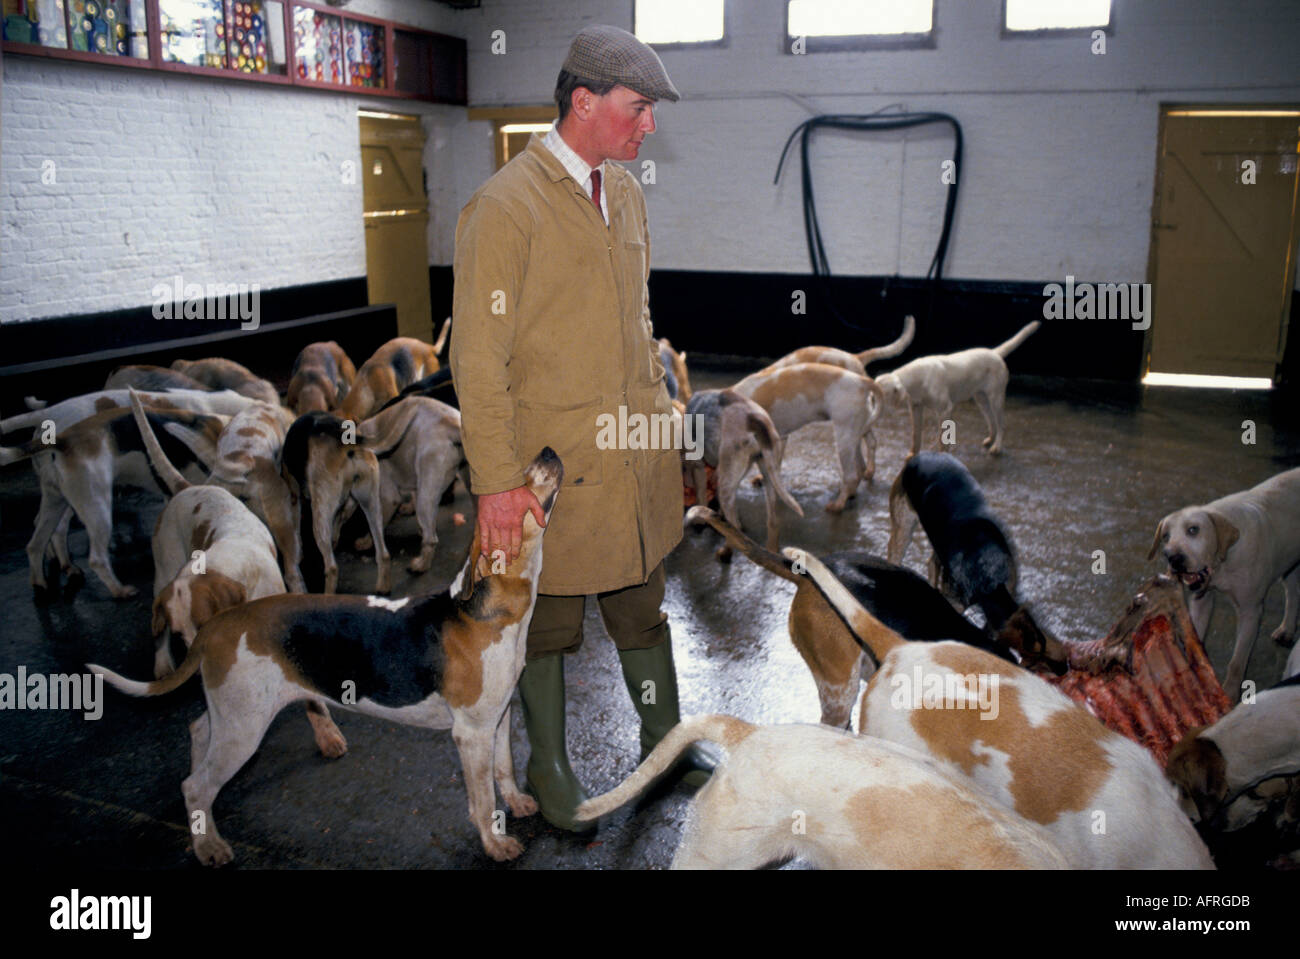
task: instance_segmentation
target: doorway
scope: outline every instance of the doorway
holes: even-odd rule
[[[1275,379],[1285,346],[1290,301],[1295,280],[1297,235],[1297,152],[1300,141],[1300,107],[1251,105],[1181,106],[1162,106],[1148,272],[1156,307],[1147,337],[1145,372]]]
[[[428,202],[424,179],[423,156],[426,139],[419,117],[366,111],[360,111],[360,126],[368,295],[369,303],[394,303],[397,307],[399,335],[414,337],[431,343],[433,335],[427,238]]]

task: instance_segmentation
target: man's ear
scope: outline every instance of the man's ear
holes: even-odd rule
[[[1217,560],[1220,564],[1225,560],[1227,552],[1240,536],[1240,531],[1225,516],[1213,511],[1207,511],[1216,531],[1217,547]]]
[[[1156,529],[1154,538],[1150,549],[1146,557],[1148,561],[1152,560],[1158,551],[1168,518],[1168,516],[1159,522]]]

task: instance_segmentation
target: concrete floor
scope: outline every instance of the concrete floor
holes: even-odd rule
[[[1021,593],[1060,637],[1080,640],[1101,637],[1157,563],[1144,560],[1158,519],[1177,507],[1207,501],[1300,464],[1300,425],[1285,398],[1250,393],[1157,391],[1104,383],[1016,378],[1007,401],[1007,453],[992,459],[979,447],[984,424],[973,404],[957,410],[957,451],[1011,530],[1019,548]],[[500,867],[485,856],[467,817],[460,766],[450,737],[335,711],[351,749],[340,761],[320,758],[300,707],[278,716],[256,756],[221,793],[215,812],[241,868],[661,868],[669,865],[692,792],[683,786],[610,816],[594,839],[563,835],[536,817],[507,824],[528,848],[519,861]],[[0,711],[0,845],[12,861],[39,861],[49,867],[193,869],[179,784],[188,772],[188,723],[203,710],[199,682],[164,698],[135,701],[106,688],[103,718],[90,723],[78,713]],[[716,535],[692,532],[669,558],[668,610],[673,626],[683,714],[723,711],[762,723],[816,722],[820,712],[813,682],[786,636],[785,616],[793,588],[738,557],[729,567],[715,562]],[[142,494],[118,495],[114,560],[119,577],[141,589],[139,599],[115,602],[94,575],[73,599],[38,609],[32,602],[24,547],[37,505],[37,487],[27,467],[0,472],[0,672],[77,673],[88,659],[146,679],[152,662],[148,604],[152,575],[148,538],[162,501]],[[906,415],[888,412],[879,425],[879,474],[839,517],[824,513],[838,478],[827,426],[808,427],[789,442],[783,476],[808,515],[802,520],[784,510],[782,542],[819,551],[857,547],[883,554],[888,537],[886,490],[905,458]],[[636,765],[637,726],[612,647],[589,603],[586,645],[568,661],[570,752],[574,768],[593,794],[618,784]],[[453,526],[452,512],[473,513],[463,491],[439,515],[440,545],[432,571],[414,579],[404,569],[419,541],[413,518],[402,518],[390,532],[396,597],[446,587],[468,545],[470,526]],[[1247,676],[1264,688],[1278,679],[1286,652],[1267,637],[1282,614],[1281,588],[1273,588]],[[1207,649],[1222,676],[1234,628],[1232,610],[1222,602],[1213,619]],[[374,564],[343,550],[341,591],[364,592],[373,584]],[[745,484],[741,492],[743,521],[751,534],[762,534],[762,492]],[[693,371],[695,388],[728,385],[739,373]],[[520,771],[528,751],[516,707],[514,755]],[[84,565],[86,535],[74,524],[72,555]],[[1106,551],[1107,574],[1091,572],[1096,549]],[[1256,423],[1256,443],[1243,445],[1243,419]],[[914,544],[907,564],[923,572],[924,552]]]

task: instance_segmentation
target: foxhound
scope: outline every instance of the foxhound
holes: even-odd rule
[[[40,483],[41,500],[33,535],[27,546],[32,586],[39,602],[50,598],[43,562],[51,547],[71,585],[83,576],[68,557],[66,535],[74,511],[86,529],[90,545],[90,565],[116,599],[134,596],[138,590],[118,581],[108,557],[112,531],[113,486],[120,484],[164,493],[149,463],[144,443],[131,409],[109,408],[56,433],[53,444],[46,444],[40,435],[13,451],[0,449],[0,458],[11,453],[16,460],[31,456]],[[169,456],[190,481],[201,482],[215,456],[217,439],[228,418],[181,411],[149,409],[147,422],[161,435]]]
[[[438,356],[450,328],[449,321],[444,326],[438,342],[432,345],[411,337],[397,337],[380,346],[358,371],[352,386],[335,411],[340,418],[358,423],[376,413],[389,400],[395,397],[408,385],[439,370]]]
[[[1190,593],[1189,610],[1198,637],[1204,642],[1214,603],[1213,590],[1226,595],[1238,614],[1236,637],[1223,688],[1235,702],[1242,696],[1242,683],[1262,617],[1265,598],[1272,584],[1281,579],[1285,593],[1285,607],[1282,624],[1271,634],[1275,641],[1287,646],[1295,642],[1300,605],[1300,469],[1288,470],[1246,491],[1234,493],[1201,506],[1188,507],[1166,515],[1159,523],[1147,560],[1160,553]]]
[[[853,633],[881,663],[861,702],[858,732],[919,750],[948,771],[968,778],[1000,804],[1045,827],[1072,867],[1122,869],[1215,868],[1211,856],[1179,804],[1175,789],[1146,749],[1103,725],[1085,709],[1038,676],[978,649],[957,642],[909,643],[870,614],[815,556],[798,549],[785,549],[785,555],[803,568]]]
[[[963,608],[979,606],[991,631],[1001,630],[1014,616],[1021,625],[1020,633],[1029,646],[1024,651],[1059,674],[1066,669],[1066,651],[1059,641],[1037,625],[1027,605],[1016,599],[1017,563],[1011,540],[1001,521],[987,504],[979,485],[964,464],[950,454],[925,451],[909,457],[892,485],[889,498],[891,527],[887,560],[900,565],[919,522],[933,546],[930,578],[935,585],[942,583]]]
[[[465,488],[469,489],[468,467],[461,442],[461,418],[458,410],[431,398],[411,396],[363,422],[358,432],[361,441],[378,456],[380,515],[382,526],[387,526],[396,512],[404,494],[414,493],[415,513],[421,534],[421,551],[408,565],[408,571],[419,574],[430,568],[438,539],[436,527],[437,509],[443,495],[460,475]],[[356,549],[367,552],[372,546],[367,536],[356,542]]]
[[[154,674],[157,679],[175,670],[169,643],[171,632],[180,635],[188,648],[192,644],[200,627],[224,609],[247,601],[285,592],[274,542],[266,526],[238,499],[222,487],[192,485],[175,468],[160,445],[137,394],[132,397],[132,411],[154,471],[171,497],[159,518],[151,541],[155,571],[152,629],[156,645]]]
[[[764,480],[768,549],[777,549],[779,536],[779,522],[776,511],[776,501],[778,497],[800,517],[804,515],[801,507],[784,486],[780,474],[784,444],[772,420],[760,405],[733,390],[705,390],[692,395],[686,407],[686,415],[698,416],[703,426],[703,454],[694,460],[683,456],[683,464],[690,476],[698,504],[707,502],[707,466],[717,470],[717,494],[723,514],[736,528],[741,527],[735,501],[737,489],[751,466],[756,464]]]
[[[1065,869],[1068,863],[1046,830],[999,806],[960,777],[945,772],[924,755],[888,742],[811,725],[755,726],[731,716],[713,715],[689,718],[673,728],[632,775],[614,790],[580,804],[577,817],[590,821],[628,802],[671,766],[689,745],[703,739],[726,745],[729,755],[694,799],[672,869],[754,869],[798,855],[825,869]]]
[[[175,674],[150,683],[132,681],[97,664],[86,667],[128,695],[153,696],[170,692],[201,671],[208,710],[191,725],[192,772],[182,785],[196,855],[204,864],[221,865],[233,859],[231,847],[218,833],[211,809],[217,793],[256,751],[273,717],[289,702],[315,699],[408,725],[451,730],[460,755],[469,801],[469,815],[489,856],[499,861],[518,858],[524,847],[495,823],[493,779],[514,816],[535,814],[537,803],[522,793],[514,780],[510,743],[510,700],[525,662],[526,643],[542,562],[543,527],[526,515],[520,556],[508,566],[503,556],[483,557],[476,536],[463,567],[447,592],[398,600],[359,596],[273,596],[227,610],[204,626]],[[527,468],[524,479],[549,519],[562,481],[562,463],[548,446]]]
[[[790,604],[787,626],[791,641],[811,673],[819,695],[822,725],[846,729],[860,691],[860,681],[869,681],[877,665],[808,578],[791,570],[791,561],[759,545],[709,509],[697,505],[686,514],[686,525],[708,524],[723,536],[726,542],[763,569],[797,586]],[[1026,628],[1020,619],[1013,618],[992,638],[958,613],[946,598],[915,573],[858,549],[828,554],[823,561],[865,607],[892,628],[909,639],[925,641],[956,639],[1014,662],[1013,655],[1023,660],[1033,640],[1021,635]]]
[[[284,403],[298,415],[315,410],[328,411],[342,402],[356,377],[354,364],[336,341],[311,343],[299,353],[292,368],[291,379]]]
[[[872,379],[839,367],[816,363],[802,363],[754,373],[738,382],[733,389],[765,409],[782,437],[813,422],[830,421],[833,427],[842,480],[839,494],[824,508],[831,513],[842,511],[862,480],[874,476],[876,440],[870,428],[882,409],[883,393]]]
[[[908,406],[912,425],[912,455],[920,450],[923,419],[926,410],[933,410],[941,422],[949,416],[955,404],[969,400],[974,400],[986,420],[990,434],[982,442],[991,454],[1001,453],[1004,428],[1003,411],[1009,373],[1004,359],[1040,327],[1040,321],[1033,321],[1025,326],[1012,338],[995,348],[974,348],[951,354],[921,357],[875,379],[892,406]]]

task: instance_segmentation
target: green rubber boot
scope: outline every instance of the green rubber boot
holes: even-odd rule
[[[542,816],[548,823],[562,830],[582,834],[595,831],[595,822],[578,825],[574,814],[577,806],[589,797],[572,771],[567,754],[563,654],[556,653],[527,662],[520,676],[518,685],[530,747],[525,790],[538,801]]]
[[[678,690],[672,655],[671,634],[668,630],[666,639],[658,645],[647,649],[618,651],[627,689],[641,720],[641,758],[642,762],[663,737],[680,722]],[[717,758],[696,743],[687,749],[668,775],[678,776],[689,785],[696,787],[704,785],[716,766]]]

